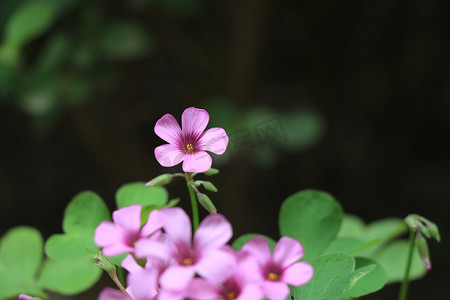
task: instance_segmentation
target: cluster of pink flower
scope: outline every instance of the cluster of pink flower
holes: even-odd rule
[[[191,222],[188,216],[181,208],[175,207],[152,211],[145,225],[141,227],[141,205],[132,205],[113,212],[113,222],[104,221],[97,227],[94,239],[106,256],[113,256],[125,253],[131,254],[123,260],[122,265],[128,272],[126,292],[135,300],[165,299],[232,299],[259,300],[265,298],[273,300],[283,300],[290,294],[288,285],[297,286],[305,284],[312,278],[313,270],[309,263],[297,261],[303,256],[303,250],[299,242],[289,237],[282,237],[276,245],[272,254],[266,240],[262,237],[256,237],[247,242],[240,251],[235,251],[226,243],[232,238],[232,227],[225,217],[219,214],[208,215],[202,222],[192,238]],[[110,288],[105,288],[99,296],[99,300],[130,299],[123,292]]]

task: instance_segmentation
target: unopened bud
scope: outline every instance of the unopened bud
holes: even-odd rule
[[[428,224],[428,229],[432,237],[436,239],[439,243],[440,241],[440,236],[439,231],[437,225],[433,224],[435,223],[432,223]]]
[[[416,231],[419,227],[419,222],[415,214],[409,214],[404,220],[404,221],[411,230]]]
[[[219,173],[219,170],[214,168],[211,168],[204,172],[205,175],[210,176],[215,175]]]
[[[429,271],[431,270],[431,263],[426,239],[425,238],[422,234],[418,233],[416,237],[416,246],[420,257],[423,263],[425,268]]]
[[[209,213],[214,214],[218,211],[217,210],[214,205],[210,199],[207,195],[202,193],[198,193],[197,196],[199,202]]]
[[[100,252],[93,257],[99,261],[95,264],[102,268],[111,276],[116,274],[116,269],[115,265],[111,262],[109,258],[107,257],[100,251]]]
[[[203,185],[204,188],[208,190],[213,192],[217,192],[218,191],[216,187],[210,182],[209,181],[205,181],[197,180],[199,181],[195,181],[194,183],[196,186],[197,188],[199,185]]]
[[[170,174],[163,174],[156,177],[145,184],[146,187],[157,186],[163,186],[171,182],[173,178],[174,177]]]

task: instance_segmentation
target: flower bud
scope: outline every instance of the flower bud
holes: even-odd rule
[[[155,186],[163,186],[171,182],[173,178],[174,177],[170,174],[163,174],[156,177],[150,181],[145,184],[146,187]]]
[[[211,168],[204,172],[205,175],[210,176],[215,175],[219,173],[219,170],[214,168]]]
[[[409,214],[404,220],[404,221],[411,230],[416,231],[419,227],[419,223],[417,218],[415,214]]]
[[[428,229],[432,237],[436,239],[439,243],[440,241],[440,236],[438,228],[434,223],[430,223],[429,225],[428,223]]]
[[[207,181],[202,181],[201,183],[204,187],[206,189],[213,192],[217,192],[218,191],[217,189],[211,182]]]
[[[115,276],[116,272],[116,268],[115,265],[111,262],[109,258],[107,257],[100,251],[100,252],[93,257],[99,261],[95,264],[97,265],[104,269],[110,276]]]
[[[429,271],[431,270],[431,263],[430,259],[429,254],[427,243],[425,238],[422,234],[418,233],[416,237],[416,246],[420,257],[423,263],[425,268]]]
[[[197,196],[199,202],[209,213],[214,214],[218,211],[217,210],[214,205],[210,199],[207,195],[202,193],[198,193]]]

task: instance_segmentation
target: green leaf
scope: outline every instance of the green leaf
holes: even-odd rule
[[[94,192],[86,191],[76,195],[66,208],[63,223],[63,230],[67,233],[94,233],[96,227],[104,220],[110,220],[110,214],[108,209],[102,199]]]
[[[387,282],[387,275],[383,268],[382,268],[373,260],[367,258],[359,257],[355,257],[356,265],[355,269],[363,268],[367,266],[374,265],[375,267],[363,277],[355,283],[355,285],[347,292],[347,296],[356,298],[376,291],[381,289]]]
[[[390,244],[383,248],[378,252],[373,257],[386,272],[387,274],[388,282],[398,282],[402,281],[403,276],[406,264],[408,249],[408,241],[397,241]],[[417,279],[424,275],[426,271],[417,253],[416,248],[414,250],[410,272],[410,279]]]
[[[5,32],[6,38],[10,42],[20,47],[24,43],[45,31],[53,22],[56,19],[58,10],[58,1],[40,0],[42,1],[27,1],[12,14],[7,23]]]
[[[351,254],[364,245],[365,245],[365,242],[355,238],[349,237],[340,237],[342,238],[337,238],[331,242],[328,246],[322,253],[322,255],[335,254]]]
[[[53,234],[46,242],[46,253],[49,257],[62,260],[67,259],[71,259],[78,258],[85,255],[87,249],[94,250],[99,248],[93,241],[93,236],[89,235],[71,234]]]
[[[240,250],[243,246],[244,244],[250,240],[255,237],[260,236],[264,237],[267,241],[272,252],[276,244],[276,243],[274,240],[269,237],[263,235],[257,234],[245,234],[236,239],[232,244],[232,248],[235,250]]]
[[[305,255],[304,260],[308,261],[317,256],[334,240],[337,234],[342,220],[343,214],[340,204],[329,194],[321,191],[311,190],[306,190],[297,193],[287,198],[282,205],[280,212],[279,225],[280,223],[280,232],[282,236],[289,236],[295,238],[301,243],[305,251]]]
[[[42,249],[43,245],[42,237],[36,229],[28,227],[17,227],[8,231],[3,237],[0,243],[0,298],[5,298],[14,297],[21,293],[26,293],[45,297],[45,293],[36,286],[35,277],[42,260],[43,253]]]
[[[62,294],[71,295],[79,293],[88,289],[95,284],[102,274],[102,269],[93,264],[93,260],[89,263],[87,263],[92,256],[86,256],[77,259],[69,260],[60,260],[47,259],[42,270],[38,283],[40,287]]]
[[[117,191],[116,195],[116,199],[117,207],[120,208],[136,204],[141,204],[143,207],[148,206],[163,206],[167,204],[168,198],[168,194],[165,188],[161,187],[145,187],[145,182],[133,182],[135,183],[130,183],[123,186]]]
[[[352,273],[355,267],[355,261],[352,256],[343,254],[332,254],[318,258],[311,263],[314,269],[314,275],[310,282],[303,286],[294,288],[295,294],[300,295],[299,299],[304,300],[330,300],[339,299],[345,292],[348,285],[342,283],[349,282],[348,278]]]
[[[82,192],[75,196],[66,208],[63,221],[63,229],[66,234],[56,234],[51,236],[47,241],[45,247],[45,251],[48,256],[52,258],[61,260],[66,259],[72,259],[81,257],[86,255],[86,249],[90,249],[96,251],[98,248],[93,241],[93,239],[96,227],[104,220],[110,220],[110,214],[105,204],[98,195],[90,191]]]

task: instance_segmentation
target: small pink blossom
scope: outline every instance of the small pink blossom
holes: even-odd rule
[[[255,237],[249,241],[243,246],[242,250],[248,252],[258,261],[259,267],[259,275],[263,283],[262,288],[265,296],[271,300],[284,300],[290,293],[288,285],[295,286],[305,285],[313,276],[313,269],[311,265],[305,262],[297,262],[304,254],[302,246],[297,240],[289,237],[282,237],[276,245],[272,256],[267,241],[262,237]]]
[[[221,282],[231,274],[235,265],[235,258],[233,254],[226,245],[232,235],[232,228],[228,221],[220,214],[208,215],[200,224],[195,234],[192,243],[192,234],[191,225],[188,215],[180,208],[174,207],[165,209],[160,211],[160,218],[163,228],[166,233],[158,237],[158,239],[148,239],[139,241],[136,248],[136,257],[140,258],[159,259],[172,262],[162,274],[159,281],[163,290],[170,291],[176,291],[183,290],[188,286],[195,274],[202,276],[205,279],[212,282]]]
[[[125,207],[113,212],[113,222],[109,221],[103,221],[96,229],[94,239],[95,242],[98,246],[103,247],[102,251],[107,256],[113,256],[129,252],[134,254],[136,243],[138,240],[145,238],[159,230],[161,227],[158,216],[159,211],[155,210],[150,213],[147,223],[141,228],[141,205],[133,205]]]
[[[261,279],[259,275],[259,266],[255,258],[253,258],[248,252],[240,251],[235,254],[237,259],[237,264],[232,274],[223,282],[216,286],[216,290],[215,299],[225,299],[248,300],[259,300],[263,298],[263,294],[259,284]]]
[[[160,164],[165,167],[171,167],[183,162],[183,172],[204,172],[211,168],[212,162],[212,157],[205,151],[209,151],[219,155],[223,154],[227,147],[229,139],[224,129],[216,127],[204,131],[209,121],[209,114],[204,110],[191,107],[185,110],[182,115],[182,129],[179,125],[175,118],[170,114],[165,115],[157,121],[154,130],[157,135],[168,143],[155,148],[155,157]]]

